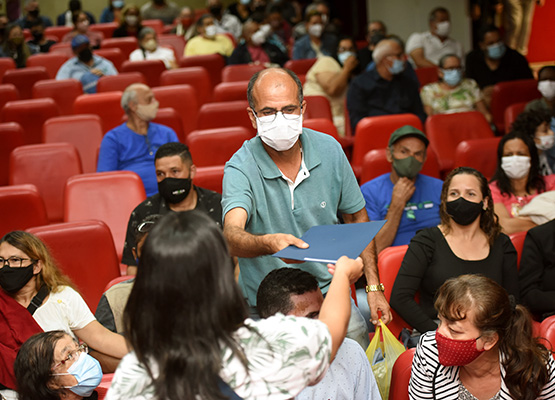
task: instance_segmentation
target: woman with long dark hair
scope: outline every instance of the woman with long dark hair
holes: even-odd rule
[[[159,399],[178,400],[199,398],[204,400],[221,399],[220,387],[224,382],[242,398],[291,399],[307,385],[315,382],[322,376],[345,336],[350,310],[349,284],[362,275],[362,261],[342,257],[336,264],[333,279],[320,313],[319,321],[278,315],[264,320],[255,321],[248,318],[248,310],[242,294],[234,279],[233,268],[226,243],[220,228],[207,216],[197,211],[166,214],[152,229],[143,246],[139,269],[124,315],[124,322],[133,351],[123,359],[115,375],[106,399]]]

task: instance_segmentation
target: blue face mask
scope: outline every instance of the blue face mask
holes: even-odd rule
[[[356,57],[354,53],[350,51],[346,51],[338,54],[338,59],[342,66],[343,65],[344,65],[346,60],[351,56],[355,56]]]
[[[462,78],[462,71],[459,69],[454,69],[448,70],[442,69],[443,75],[443,81],[450,86],[456,86],[461,82]]]
[[[506,49],[506,48],[503,42],[498,42],[498,43],[488,46],[487,47],[487,53],[489,58],[495,60],[502,58],[505,53]]]
[[[400,73],[404,71],[404,62],[396,58],[393,63],[391,67],[388,68],[389,72],[394,75],[400,74]]]
[[[77,380],[78,384],[67,388],[78,396],[89,397],[101,382],[103,375],[101,367],[98,361],[86,353],[81,353],[78,360],[75,361],[68,369],[68,373],[56,374],[57,375],[73,375]]]
[[[123,8],[124,6],[124,1],[119,1],[117,0],[112,2],[112,6],[115,8]]]

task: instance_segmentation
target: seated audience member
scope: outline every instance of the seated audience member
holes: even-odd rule
[[[460,60],[464,55],[463,49],[461,43],[449,37],[451,25],[449,11],[442,7],[437,7],[430,12],[429,17],[429,31],[420,33],[415,33],[411,34],[406,43],[406,51],[415,67],[420,68],[437,66],[441,57],[447,54],[455,54]]]
[[[409,398],[414,399],[433,398],[439,400],[480,399],[514,399],[527,400],[552,398],[555,391],[555,363],[551,354],[532,334],[532,322],[529,312],[521,305],[516,305],[501,285],[486,277],[478,275],[464,275],[449,280],[442,285],[435,303],[435,308],[441,323],[437,331],[425,333],[421,338],[414,355],[409,386]]]
[[[7,37],[6,32],[6,28],[9,24],[9,22],[8,18],[5,13],[0,13],[0,44],[4,42],[5,38]]]
[[[520,296],[523,304],[540,320],[544,319],[555,314],[555,226],[555,220],[553,220],[529,230],[525,238],[519,270]]]
[[[40,8],[38,0],[25,0],[24,5],[24,15],[19,19],[15,22],[23,29],[30,29],[33,22],[38,19],[42,20],[45,27],[49,27],[53,25],[51,19],[46,16],[40,15]]]
[[[6,27],[5,34],[5,41],[0,44],[0,57],[8,57],[13,59],[17,68],[25,68],[27,59],[31,54],[31,51],[29,47],[25,42],[22,28],[16,24],[11,24]]]
[[[479,33],[479,49],[474,50],[467,54],[465,65],[467,78],[474,79],[484,94],[486,104],[489,106],[494,85],[500,82],[522,79],[534,79],[526,58],[515,50],[507,48],[497,27],[490,25],[481,29]]]
[[[71,58],[63,64],[57,72],[56,79],[78,79],[83,85],[83,91],[86,93],[96,93],[96,86],[98,79],[102,76],[117,75],[118,72],[112,62],[100,56],[93,54],[88,37],[84,35],[77,35],[71,42],[71,46],[75,57]]]
[[[372,63],[372,53],[374,49],[378,42],[385,38],[387,34],[387,29],[384,23],[378,20],[373,20],[368,25],[366,39],[368,43],[368,46],[358,50],[357,57],[359,61],[361,70],[364,71],[369,64]]]
[[[510,130],[528,135],[533,139],[538,152],[539,160],[539,171],[541,175],[546,176],[554,173],[555,169],[555,154],[554,150],[555,140],[553,129],[551,125],[552,117],[550,112],[542,108],[538,108],[534,111],[526,111],[520,114],[511,126]]]
[[[124,358],[118,367],[107,395],[107,400],[129,399],[130,393],[143,399],[173,398],[194,399],[197,395],[203,398],[216,398],[222,386],[228,385],[241,398],[281,399],[294,397],[305,387],[321,379],[344,338],[348,323],[350,306],[349,285],[362,275],[362,261],[342,257],[337,262],[330,288],[322,306],[318,320],[279,315],[258,322],[248,318],[248,310],[242,293],[234,278],[233,267],[222,231],[209,217],[197,210],[166,214],[150,231],[143,247],[140,263],[141,272],[137,276],[124,313],[124,328],[133,351]]]
[[[358,62],[356,54],[356,45],[353,39],[349,37],[344,37],[339,40],[336,56],[325,56],[319,57],[312,67],[308,71],[306,75],[306,80],[303,89],[303,94],[307,96],[318,95],[326,97],[329,101],[331,108],[334,123],[340,136],[344,136],[345,130],[344,106],[348,86],[351,79],[358,69]]]
[[[140,9],[135,5],[131,4],[124,7],[120,14],[119,19],[119,26],[115,29],[113,33],[113,37],[138,37],[139,33],[143,28],[142,22],[142,18],[140,13]]]
[[[195,32],[195,14],[193,8],[189,6],[186,6],[181,9],[179,16],[177,17],[175,27],[170,32],[179,36],[183,36],[187,40],[194,36]]]
[[[490,184],[496,214],[499,218],[499,223],[506,234],[527,230],[537,225],[528,217],[519,216],[520,210],[539,194],[548,191],[555,190],[555,175],[542,176],[540,172],[539,156],[533,139],[527,134],[514,131],[502,137],[499,143],[497,153],[497,167]]]
[[[155,19],[161,19],[164,25],[171,25],[179,13],[179,7],[175,3],[171,1],[161,0],[152,0],[144,4],[141,8],[141,14],[144,20]]]
[[[251,0],[240,0],[233,3],[228,6],[227,12],[237,17],[243,25],[247,21],[252,13],[252,11],[249,7]]]
[[[288,59],[287,54],[283,52],[276,46],[267,41],[267,37],[270,32],[269,25],[262,26],[254,21],[247,21],[243,27],[243,41],[234,50],[227,62],[229,65],[240,64],[261,64],[268,67],[272,64],[275,66],[283,66]],[[266,27],[269,29],[264,29]]]
[[[271,33],[268,39],[271,43],[277,45],[284,53],[289,54],[288,49],[290,46],[290,42],[292,34],[292,28],[282,14],[282,8],[280,4],[274,4],[270,6],[267,15],[267,23],[270,25]]]
[[[420,173],[423,164],[426,160],[426,154],[429,141],[423,133],[414,127],[407,125],[398,129],[391,134],[386,152],[388,162],[392,164],[391,172],[380,176],[362,185],[361,190],[366,202],[366,209],[370,220],[388,220],[376,237],[377,249],[378,253],[386,247],[404,245],[408,244],[419,229],[434,227],[440,223],[440,200],[442,184],[441,180],[421,174]]]
[[[134,282],[134,277],[125,281],[117,283],[104,292],[95,311],[95,316],[102,325],[111,331],[120,334],[124,334],[123,321],[123,313]],[[131,249],[134,259],[138,261],[142,253],[142,248],[149,231],[153,228],[154,224],[160,219],[161,214],[151,214],[144,218],[134,229],[134,236],[135,246]]]
[[[120,15],[124,6],[124,0],[108,0],[108,6],[103,9],[100,16],[100,23],[105,23],[117,21],[120,19]]]
[[[31,32],[33,39],[26,41],[32,54],[41,53],[48,53],[52,45],[57,42],[46,38],[44,34],[44,28],[43,24],[41,20],[36,20],[33,24],[31,28]]]
[[[156,33],[154,29],[149,27],[143,27],[138,35],[139,45],[139,49],[134,50],[130,55],[129,60],[133,61],[150,60],[162,60],[167,69],[173,69],[178,67],[173,50],[165,47],[159,46]]]
[[[328,5],[325,1],[321,0],[315,0],[306,7],[305,12],[305,17],[314,12],[320,13],[322,17],[323,31],[330,34],[337,35],[339,32],[338,26],[331,20],[330,15],[330,10]],[[297,40],[308,33],[308,27],[306,21],[301,21],[294,25],[293,30],[293,36],[295,40]]]
[[[154,156],[159,147],[164,144],[178,141],[176,133],[169,127],[151,122],[156,116],[159,104],[152,91],[147,85],[136,83],[127,87],[123,93],[121,100],[121,105],[127,116],[127,121],[106,133],[101,143],[98,159],[97,172],[128,170],[137,173],[142,179],[147,196],[152,196],[158,192],[154,167]]]
[[[292,60],[316,58],[322,56],[329,56],[334,55],[337,47],[337,36],[333,34],[324,31],[324,25],[321,13],[314,11],[306,15],[306,24],[307,34],[296,40],[293,46]]]
[[[481,91],[474,80],[463,77],[464,71],[462,67],[460,58],[453,54],[447,54],[440,58],[438,72],[439,82],[427,84],[421,90],[420,94],[425,111],[428,116],[438,114],[442,114],[471,111],[475,110],[480,111],[489,122],[491,122],[491,116],[482,97]]]
[[[71,399],[77,400],[86,399],[97,399],[98,395],[95,390],[102,380],[103,375],[101,366],[98,361],[88,354],[88,347],[86,343],[79,344],[74,338],[62,330],[39,333],[33,336],[22,345],[15,362],[14,367],[17,380],[19,400],[54,399],[58,400]]]
[[[210,14],[214,20],[214,24],[216,25],[218,33],[227,33],[231,34],[234,38],[238,39],[242,34],[242,24],[238,18],[232,14],[223,12],[223,6],[221,0],[207,0],[206,5]]]
[[[549,65],[541,68],[538,73],[538,91],[542,94],[542,98],[530,101],[526,106],[525,111],[528,111],[542,109],[547,111],[553,113],[555,101],[555,65]]]
[[[14,231],[5,235],[0,241],[0,286],[7,294],[28,310],[41,328],[45,331],[62,330],[74,338],[82,340],[96,350],[95,355],[103,364],[106,370],[113,370],[119,361],[127,352],[127,347],[123,338],[109,331],[97,322],[81,295],[74,289],[71,280],[59,270],[47,248],[40,239],[29,233],[21,231]]]
[[[421,230],[412,238],[393,287],[390,304],[406,322],[420,334],[437,329],[438,325],[436,312],[433,304],[437,291],[447,279],[466,274],[481,274],[494,280],[504,287],[508,293],[518,296],[517,253],[509,237],[502,233],[494,213],[492,197],[485,177],[478,171],[468,167],[459,167],[449,173],[443,185],[441,194],[440,217],[441,222],[438,226]],[[415,302],[415,295],[418,291],[420,302]]]
[[[359,344],[351,339],[345,338],[323,379],[316,385],[306,388],[294,398],[298,400],[320,400],[325,398],[349,400],[360,400],[381,399],[380,393],[365,352]],[[279,313],[288,316],[303,317],[317,320],[324,298],[315,277],[308,272],[295,268],[282,268],[272,271],[264,278],[259,287],[257,294],[257,309],[261,318],[269,318]]]
[[[234,47],[230,38],[223,34],[217,34],[217,28],[214,22],[214,18],[209,14],[205,14],[200,17],[196,23],[196,28],[198,35],[190,39],[187,43],[184,50],[184,56],[188,56],[212,54],[216,53],[228,57],[232,54]]]
[[[357,123],[365,117],[406,113],[414,113],[424,122],[426,117],[419,94],[419,83],[409,74],[404,72],[406,65],[402,43],[396,39],[384,39],[378,43],[373,53],[373,59],[375,64],[352,80],[347,93],[347,104],[353,133],[355,132]]]
[[[62,39],[62,42],[71,42],[76,36],[80,35],[84,35],[89,39],[90,45],[94,50],[100,47],[100,44],[104,36],[101,32],[95,31],[89,29],[90,23],[88,18],[85,12],[81,11],[78,11],[73,14],[72,18],[73,24],[74,29],[66,34]]]
[[[64,26],[73,27],[74,25],[72,18],[73,14],[78,11],[82,11],[82,5],[81,0],[70,0],[68,4],[68,10],[58,15],[57,20],[57,26]],[[88,18],[90,24],[95,24],[96,22],[95,18],[90,12],[84,11]]]
[[[156,152],[154,163],[158,185],[158,192],[141,203],[131,213],[128,224],[122,259],[122,263],[128,265],[127,274],[132,275],[136,274],[137,264],[137,259],[133,254],[133,248],[139,248],[134,232],[149,215],[156,214],[163,215],[172,211],[176,212],[195,209],[203,212],[207,215],[217,224],[221,226],[222,215],[221,206],[221,194],[193,185],[192,180],[197,172],[188,148],[185,144],[175,142],[162,145]]]

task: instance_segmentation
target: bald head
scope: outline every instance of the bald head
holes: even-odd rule
[[[396,56],[403,53],[403,49],[400,43],[393,39],[384,39],[379,42],[376,46],[372,54],[372,57],[375,63],[378,64],[387,57],[392,56]]]
[[[140,83],[135,83],[128,86],[125,90],[122,95],[121,102],[121,106],[128,115],[133,107],[129,107],[131,103],[135,104],[139,104],[143,98],[147,99],[148,97],[153,96],[152,90],[147,85]]]
[[[286,90],[292,90],[293,96],[291,100],[299,105],[303,102],[302,84],[296,75],[292,71],[282,68],[268,68],[254,74],[249,82],[247,90],[247,97],[250,107],[254,110],[268,97],[274,96],[279,92]]]

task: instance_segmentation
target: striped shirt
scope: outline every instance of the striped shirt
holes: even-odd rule
[[[440,400],[459,400],[459,387],[461,383],[459,376],[460,367],[456,366],[447,367],[439,364],[437,345],[435,338],[435,331],[431,331],[422,335],[416,350],[412,365],[411,376],[409,386],[409,398],[412,400],[423,400],[427,399]],[[540,396],[536,399],[551,399],[555,398],[555,362],[553,358],[549,356],[548,370],[550,378],[548,383],[544,387]],[[501,363],[500,368],[502,380],[498,398],[501,400],[513,400],[504,381],[505,371]]]

